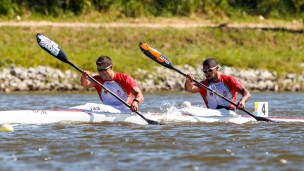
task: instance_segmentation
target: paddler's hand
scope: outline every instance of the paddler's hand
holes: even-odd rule
[[[192,83],[193,79],[194,79],[193,75],[189,74],[187,74],[186,81]]]
[[[237,109],[242,110],[245,108],[245,101],[242,100],[241,99],[237,105]]]
[[[138,111],[139,106],[139,102],[135,100],[133,100],[133,102],[131,104],[131,108],[130,108],[132,112],[134,112]]]
[[[82,73],[82,79],[87,80],[88,80],[88,76],[90,75],[90,72],[86,70],[85,69]]]
[[[89,78],[90,72],[85,70],[82,72],[81,80],[80,81],[82,86],[86,87],[87,88],[93,87],[95,83],[90,80]]]

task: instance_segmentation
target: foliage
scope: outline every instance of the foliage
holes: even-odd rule
[[[1,54],[0,67],[6,67],[13,63],[21,66],[28,67],[44,65],[68,70],[68,66],[44,53],[37,46],[34,37],[37,32],[45,33],[59,43],[74,62],[82,68],[95,71],[94,62],[99,55],[104,54],[113,57],[113,61],[120,61],[115,64],[115,70],[135,75],[139,73],[134,72],[138,66],[151,71],[155,65],[151,65],[151,61],[143,56],[138,49],[138,41],[145,41],[166,54],[172,61],[176,65],[188,64],[193,66],[201,63],[202,59],[211,56],[217,58],[222,65],[244,68],[262,68],[279,72],[300,73],[303,69],[299,66],[303,62],[303,34],[280,31],[247,30],[195,28],[183,29],[164,28],[160,29],[140,28],[118,28],[63,28],[41,27],[0,27],[0,50]],[[0,17],[9,19],[19,17],[30,19],[39,19],[58,20],[63,21],[74,17],[82,19],[91,13],[98,14],[93,17],[95,22],[121,19],[126,21],[130,18],[145,17],[151,18],[156,17],[182,17],[197,16],[213,20],[234,19],[241,20],[249,16],[261,16],[276,19],[297,19],[303,23],[304,17],[304,0],[45,0],[41,1],[25,0],[0,0]]]
[[[80,15],[94,11],[105,13],[114,14],[118,17],[125,17],[160,16],[164,17],[179,16],[202,15],[209,17],[227,17],[239,13],[245,13],[249,15],[260,15],[265,17],[286,18],[296,17],[297,18],[302,16],[304,12],[304,0],[224,0],[45,0],[41,1],[25,0],[0,0],[0,15],[10,16],[14,15],[35,14],[41,14],[39,15],[62,17],[68,14],[79,16]]]
[[[302,73],[301,63],[303,63],[304,46],[303,35],[300,33],[293,33],[282,31],[273,31],[233,29],[217,28],[218,29],[202,28],[190,28],[184,29],[162,28],[136,28],[136,32],[133,28],[124,27],[116,28],[87,28],[81,27],[69,28],[47,27],[0,27],[0,33],[2,37],[0,41],[0,49],[1,55],[0,66],[7,67],[13,63],[19,66],[27,67],[34,67],[40,65],[50,66],[55,68],[66,69],[71,69],[69,65],[59,61],[41,49],[37,44],[35,37],[38,32],[42,33],[49,37],[59,44],[68,56],[70,60],[81,68],[92,71],[96,70],[94,63],[99,55],[108,55],[113,59],[115,71],[124,72],[134,76],[138,75],[137,68],[153,72],[155,66],[159,66],[144,55],[140,50],[138,45],[140,41],[146,42],[158,50],[164,53],[171,61],[175,66],[187,64],[194,66],[201,64],[202,60],[208,57],[215,57],[221,64],[239,68],[266,69],[272,71],[292,73]]]

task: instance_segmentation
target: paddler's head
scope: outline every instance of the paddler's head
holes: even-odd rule
[[[107,56],[100,56],[97,60],[96,62],[97,70],[100,76],[103,80],[112,80],[114,76],[113,66],[111,58]]]
[[[217,79],[219,66],[218,62],[213,58],[207,58],[203,63],[203,71],[207,80],[208,78],[211,81],[216,81]]]

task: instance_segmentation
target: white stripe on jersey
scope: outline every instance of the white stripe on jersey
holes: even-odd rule
[[[121,112],[127,111],[130,112],[130,109],[124,104],[115,97],[108,92],[104,89],[102,89],[100,96],[101,96],[105,105],[109,105],[114,107],[120,110],[121,110]],[[114,81],[105,81],[103,85],[107,88],[112,92],[118,96],[123,100],[127,103],[128,97],[127,91],[126,93],[119,84]]]
[[[208,90],[207,89],[207,93],[206,100],[208,101],[208,105],[210,109],[216,109],[217,105],[225,106],[229,107],[230,103],[225,100],[217,95]],[[232,100],[232,96],[233,97],[229,90],[223,82],[219,82],[217,83],[211,82],[208,87],[214,91],[222,95],[227,98],[227,99]]]

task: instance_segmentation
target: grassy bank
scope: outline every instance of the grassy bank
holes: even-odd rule
[[[302,73],[303,68],[299,65],[304,62],[304,45],[303,34],[280,31],[253,30],[249,29],[209,28],[188,28],[184,29],[172,28],[145,28],[141,27],[135,28],[88,28],[78,27],[74,28],[54,27],[49,26],[43,27],[0,27],[1,40],[0,38],[0,67],[6,67],[13,63],[19,66],[30,67],[34,67],[40,65],[44,65],[62,69],[72,69],[70,66],[56,59],[42,50],[37,44],[35,37],[38,32],[44,34],[59,44],[69,57],[70,61],[83,69],[95,71],[95,62],[98,56],[103,55],[108,55],[113,59],[115,70],[135,76],[140,73],[136,73],[137,68],[148,70],[153,73],[153,67],[160,65],[148,58],[141,52],[138,45],[140,41],[146,42],[166,55],[175,66],[186,64],[192,65],[201,64],[202,60],[208,57],[215,57],[221,64],[241,68],[266,69],[272,71],[276,71],[280,74],[284,72],[291,73]]]

